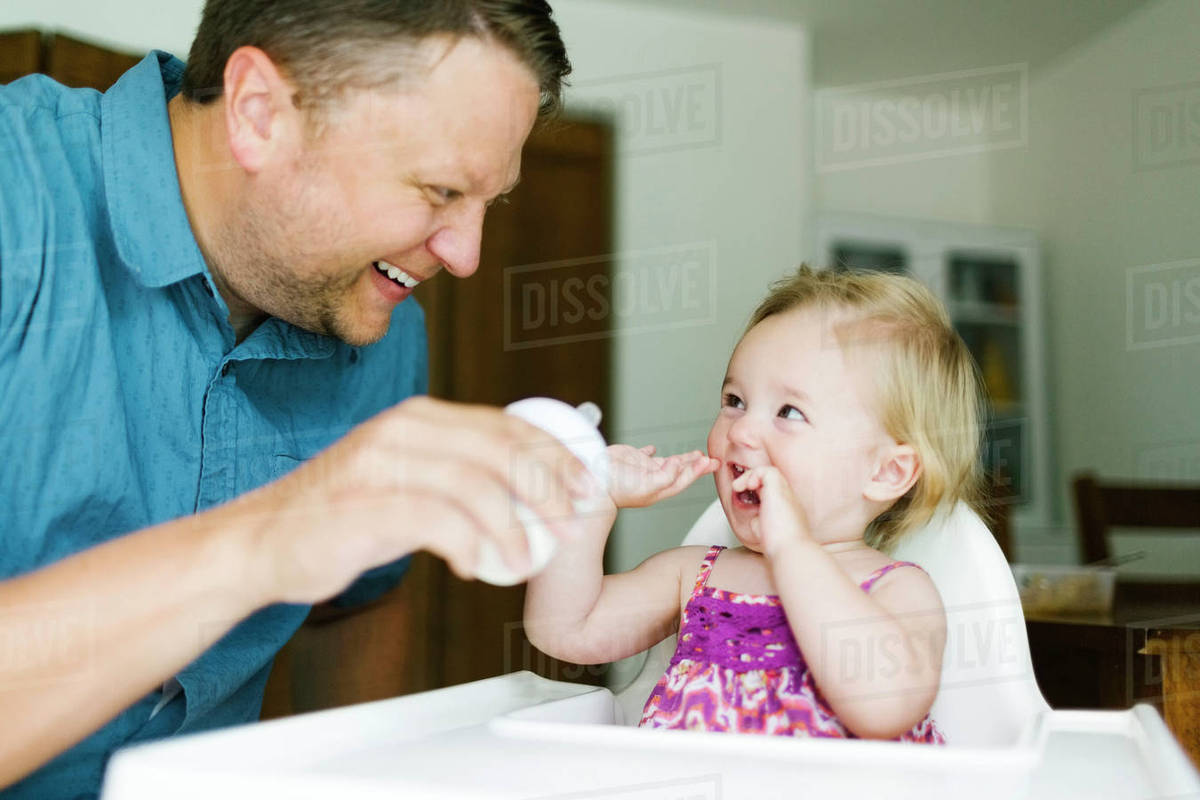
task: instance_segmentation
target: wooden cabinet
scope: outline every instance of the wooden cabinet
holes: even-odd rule
[[[0,32],[0,83],[8,83],[20,77],[41,71],[41,34],[37,31]]]
[[[43,72],[66,86],[105,90],[144,56],[112,50],[65,35],[28,30],[0,33],[0,83],[7,83],[26,74]]]

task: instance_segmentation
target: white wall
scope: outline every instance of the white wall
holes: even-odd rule
[[[114,48],[140,52],[156,49],[166,50],[185,60],[200,17],[203,0],[172,0],[165,2],[146,0],[5,0],[0,6],[0,29],[32,28],[58,31]]]
[[[720,384],[729,354],[752,308],[763,295],[769,282],[798,263],[802,252],[801,224],[807,213],[805,105],[808,91],[806,39],[799,27],[588,0],[560,0],[554,4],[575,70],[567,106],[615,112],[618,134],[616,251],[635,254],[618,262],[616,268],[670,283],[672,260],[710,258],[716,282],[698,281],[691,310],[680,292],[674,294],[678,314],[657,313],[640,301],[617,316],[615,395],[612,410],[617,440],[658,445],[662,453],[702,447],[718,406]],[[692,521],[715,495],[709,478],[683,496],[650,509],[623,513],[609,550],[610,566],[623,570],[680,541]],[[672,134],[663,98],[691,97],[693,115]],[[639,255],[653,249],[679,247],[684,255],[676,258]],[[649,329],[661,322],[680,323],[680,327]]]
[[[1160,150],[1137,130],[1154,106],[1166,114],[1181,106],[1195,116],[1189,135],[1200,137],[1200,71],[1195,58],[1195,31],[1200,29],[1200,4],[1187,0],[1159,0],[1140,7],[1043,58],[1048,42],[1033,56],[1019,36],[998,43],[989,29],[928,29],[925,52],[936,52],[935,42],[954,39],[953,61],[922,61],[921,68],[930,72],[1024,62],[1029,66],[1028,139],[1026,146],[823,174],[815,178],[815,208],[1031,228],[1038,233],[1044,250],[1051,407],[1060,524],[1046,530],[1022,530],[1018,542],[1023,560],[1074,560],[1073,515],[1066,484],[1077,470],[1092,469],[1102,476],[1200,480],[1200,344],[1194,341],[1134,350],[1128,342],[1162,341],[1165,333],[1144,326],[1144,279],[1153,274],[1134,272],[1136,267],[1200,258],[1200,138],[1176,150]],[[1138,566],[1139,571],[1173,570],[1200,572],[1200,560],[1180,549]],[[902,42],[880,43],[872,63],[885,64],[889,46],[907,54],[920,48],[912,37]],[[1200,267],[1184,266],[1168,277],[1200,279]],[[964,37],[983,53],[976,62],[964,54]],[[919,72],[876,73],[872,79],[903,78]],[[1177,328],[1182,338],[1200,333],[1185,321]],[[1130,317],[1128,282],[1133,279],[1134,317]],[[839,72],[837,66],[816,65],[817,74]],[[826,59],[846,63],[845,53],[829,52]],[[1200,309],[1184,295],[1184,311]]]

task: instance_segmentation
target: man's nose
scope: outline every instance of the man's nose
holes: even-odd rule
[[[484,209],[481,203],[478,209],[462,208],[426,241],[426,248],[454,277],[465,278],[473,274],[479,266]]]

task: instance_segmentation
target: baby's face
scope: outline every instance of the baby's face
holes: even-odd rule
[[[762,544],[750,529],[750,521],[760,510],[753,493],[734,494],[730,485],[744,469],[768,465],[779,469],[805,513],[812,535],[820,541],[839,541],[853,528],[858,537],[871,517],[870,504],[863,492],[879,465],[879,455],[888,444],[896,444],[877,420],[869,371],[870,358],[848,359],[832,328],[832,313],[819,309],[798,309],[769,317],[746,334],[731,357],[721,395],[721,407],[708,438],[708,453],[724,462],[715,475],[718,495],[735,534],[744,546],[761,552]]]

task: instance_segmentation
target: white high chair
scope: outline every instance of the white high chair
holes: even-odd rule
[[[1050,710],[1034,679],[1024,619],[1015,582],[998,544],[981,519],[962,502],[948,513],[940,510],[925,526],[906,537],[891,555],[896,559],[916,562],[928,572],[941,596],[947,615],[947,632],[940,688],[930,713],[950,745],[1011,746],[1040,712]],[[644,703],[674,652],[677,640],[673,635],[649,650],[640,673],[617,697],[625,724],[637,725]],[[719,502],[714,500],[683,539],[684,545],[738,545]]]

